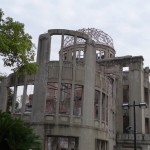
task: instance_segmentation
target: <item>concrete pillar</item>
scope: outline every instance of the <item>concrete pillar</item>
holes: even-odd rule
[[[39,38],[38,53],[37,60],[39,67],[37,74],[35,78],[34,94],[33,98],[32,109],[32,121],[35,122],[40,123],[42,122],[44,118],[45,104],[46,95],[47,87],[47,75],[46,64],[49,60],[49,57],[47,56],[50,46],[49,39],[49,35],[47,34],[43,35],[42,34]]]
[[[27,83],[26,85],[27,76],[25,76],[25,80],[23,92],[23,97],[22,104],[21,113],[23,114],[25,112],[25,108],[27,96]]]
[[[12,105],[12,113],[15,113],[16,108],[16,104],[17,92],[17,77],[15,77],[15,81],[14,90],[13,100]]]
[[[62,35],[61,40],[61,48],[60,53],[59,57],[60,55],[59,60],[59,74],[58,89],[58,94],[56,104],[56,122],[58,125],[59,113],[59,107],[61,95],[60,97],[61,89],[62,74],[63,60],[63,51],[64,39],[64,35]]]
[[[120,75],[116,80],[116,92],[117,90],[116,95],[116,129],[117,131],[115,132],[122,133],[123,133],[123,111],[122,107],[123,101],[123,95],[122,80],[122,69],[121,65],[119,69],[118,67],[120,74]]]
[[[83,109],[83,119],[82,121],[83,125],[90,126],[92,126],[94,122],[94,105],[95,89],[95,75],[96,59],[96,52],[94,47],[94,43],[91,39],[91,41],[87,41],[87,46],[85,52],[85,75],[84,92]]]
[[[90,41],[87,41],[87,44],[85,52],[85,74],[84,89],[84,93],[83,108],[82,125],[85,126],[93,126],[94,122],[94,106],[95,88],[95,75],[96,57],[96,52],[94,47],[94,43],[92,40],[88,40]],[[93,134],[93,130],[89,128],[85,129],[82,130],[79,139],[79,150],[87,149],[88,150],[94,150],[95,148],[95,139]]]
[[[72,52],[69,48],[67,52],[68,53],[67,57],[68,55],[67,61],[72,61]]]
[[[108,124],[107,123],[107,119],[106,119],[108,116],[108,112],[107,114],[108,108],[108,98],[106,94],[105,96],[104,104],[105,106],[105,110],[104,114],[105,112],[105,118],[104,120],[105,124],[105,128]],[[106,84],[106,77],[105,79],[105,86]]]
[[[82,132],[80,137],[79,140],[79,150],[95,150],[95,139],[93,135],[92,130],[91,129],[87,130],[89,129],[85,130],[80,131]]]
[[[99,117],[100,123],[100,128],[103,127],[102,124],[102,90],[100,92],[100,103],[99,101],[100,105],[100,108],[99,106],[100,112],[100,116],[99,114],[100,119]],[[102,79],[100,75],[101,81],[100,79],[101,83],[100,82],[101,85],[101,89],[104,89],[103,88]]]
[[[76,68],[76,54],[75,56],[76,52],[76,46],[77,38],[75,35],[74,40],[74,49],[72,50],[74,50],[73,54],[74,52],[73,61],[73,69],[72,82],[72,92],[71,96],[72,94],[71,101],[70,105],[71,103],[70,108],[71,112],[70,117],[71,115],[70,119],[70,123],[72,124],[73,116],[73,111],[74,97],[75,84],[75,80]]]
[[[46,141],[46,136],[43,134],[45,133],[44,130],[45,132],[44,127],[42,124],[35,124],[34,126],[33,124],[34,133],[40,137],[40,140],[39,138],[41,145],[41,150],[47,150],[46,147],[45,143]]]
[[[116,121],[116,106],[115,108],[116,104],[116,93],[117,95],[116,88],[116,78],[114,75],[113,88],[113,103],[112,104],[114,109],[113,116],[113,133],[116,133],[116,123],[115,125]]]
[[[40,137],[42,144],[42,150],[44,150],[44,137],[45,139],[44,125],[43,123],[44,119],[45,105],[47,86],[47,76],[48,72],[46,69],[47,66],[46,65],[49,60],[50,56],[49,57],[50,51],[50,38],[48,34],[44,34],[39,37],[38,49],[37,62],[39,66],[39,68],[35,78],[34,92],[32,106],[31,122],[36,126],[34,127],[36,132]]]
[[[140,102],[144,102],[144,86],[143,69],[143,61],[141,58],[141,60],[134,63],[130,64],[129,69],[129,103],[132,105],[134,100],[136,104],[139,104]],[[145,122],[144,113],[144,109],[142,109],[137,106],[136,109],[136,125],[137,133],[144,133],[145,131]],[[134,123],[133,118],[133,108],[130,108],[129,113],[130,111],[129,115],[130,115],[129,119],[131,127],[132,126],[134,126],[133,121]]]
[[[104,51],[105,55],[105,59],[108,58],[109,58],[109,49],[106,49],[105,47],[105,53]]]
[[[0,110],[3,112],[5,112],[7,108],[7,79],[5,79],[7,78],[3,79],[0,85]]]

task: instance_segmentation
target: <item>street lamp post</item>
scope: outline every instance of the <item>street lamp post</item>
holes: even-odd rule
[[[147,109],[147,104],[144,102],[138,103],[140,104],[135,104],[135,102],[134,100],[132,105],[128,104],[130,103],[125,103],[121,106],[125,109],[130,109],[128,108],[133,107],[133,113],[134,123],[133,121],[134,125],[134,150],[137,150],[136,139],[136,116],[135,107],[137,106],[141,108],[142,107],[146,107]]]

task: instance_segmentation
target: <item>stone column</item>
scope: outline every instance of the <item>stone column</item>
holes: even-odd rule
[[[116,129],[118,133],[123,133],[123,111],[122,107],[123,101],[123,95],[122,80],[122,68],[121,66],[117,66],[119,67],[118,70],[119,71],[118,78],[116,80],[116,92],[117,90],[116,95]]]
[[[26,79],[27,81],[27,76],[25,76],[25,82],[24,80],[25,84],[24,82],[23,95],[22,106],[21,111],[22,115],[25,111],[25,108],[27,96],[27,86]]]
[[[3,79],[0,85],[0,110],[3,112],[5,112],[7,107],[7,79],[5,79],[7,78]]]
[[[73,57],[73,65],[71,66],[73,66],[72,70],[73,68],[72,81],[72,91],[71,96],[72,94],[71,98],[71,102],[70,105],[71,103],[70,108],[70,112],[71,110],[70,117],[71,115],[70,119],[70,123],[72,124],[73,118],[73,113],[74,105],[73,107],[74,103],[74,97],[75,83],[76,68],[76,47],[77,37],[75,34],[74,38],[74,42]]]
[[[56,104],[56,124],[58,124],[59,118],[59,109],[61,94],[60,96],[61,92],[61,88],[62,76],[63,60],[63,52],[64,38],[64,34],[62,34],[61,39],[61,48],[60,53],[59,57],[60,55],[59,60],[59,74],[58,89],[58,94]]]
[[[143,69],[143,59],[141,58],[134,62],[134,63],[132,62],[129,67],[129,103],[132,104],[134,100],[136,104],[139,104],[140,102],[144,102],[144,86]],[[145,124],[144,113],[144,109],[142,109],[137,106],[135,109],[136,109],[136,125],[137,133],[144,133],[145,129]],[[133,108],[130,108],[129,111],[129,118],[130,124],[132,127],[134,126],[133,122]]]
[[[15,113],[16,109],[16,105],[17,91],[17,77],[15,77],[15,82],[14,89],[14,93],[12,103],[12,111],[10,112]]]
[[[100,83],[101,87],[100,96],[100,102],[99,100],[100,106],[99,105],[100,113],[99,117],[101,118],[99,118],[100,122],[100,128],[104,127],[102,125],[102,90],[103,86],[102,81],[102,77],[100,75]]]
[[[82,129],[81,131],[81,135],[79,139],[79,150],[95,150],[95,139],[94,132],[90,129]]]
[[[92,40],[88,40],[90,41],[87,41],[87,46],[85,52],[85,73],[84,90],[84,98],[83,103],[82,120],[82,124],[85,128],[84,127],[81,131],[81,135],[79,139],[79,149],[81,150],[85,149],[94,150],[95,148],[95,138],[93,134],[93,130],[90,128],[88,127],[92,127],[94,124],[94,106],[95,88],[95,76],[96,58],[96,52],[94,47],[94,43]]]
[[[105,55],[105,59],[108,58],[109,58],[109,49],[106,49],[105,47],[105,53],[104,51]]]
[[[89,126],[93,126],[94,118],[94,101],[95,93],[94,95],[95,91],[95,75],[96,59],[96,54],[93,41],[87,41],[87,46],[85,52],[86,53],[85,56],[85,75],[84,92],[83,109],[83,119],[82,121],[83,125]]]
[[[47,83],[47,73],[48,75],[47,68],[47,62],[49,61],[50,45],[50,41],[49,36],[48,34],[44,34],[39,37],[38,53],[37,58],[37,62],[39,66],[38,71],[35,78],[34,94],[33,97],[32,109],[31,120],[32,124],[34,124],[34,128],[37,134],[40,136],[42,144],[42,150],[44,150],[44,140],[45,136],[44,127],[44,116],[46,99]]]
[[[46,64],[49,60],[49,56],[48,58],[47,54],[49,50],[50,45],[49,44],[49,35],[47,34],[43,35],[42,34],[39,38],[38,53],[37,57],[37,61],[39,66],[37,74],[35,78],[34,94],[33,98],[32,109],[32,121],[35,122],[42,122],[44,118],[45,104],[46,95],[47,87],[47,75]]]

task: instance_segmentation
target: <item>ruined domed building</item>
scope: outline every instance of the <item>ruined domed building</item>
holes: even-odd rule
[[[149,67],[143,68],[143,56],[131,56],[115,57],[116,52],[113,45],[113,41],[109,35],[98,29],[91,28],[89,29],[82,29],[77,31],[58,29],[48,30],[48,32],[39,36],[37,59],[37,63],[39,67],[37,74],[30,76],[24,74],[18,77],[14,74],[10,74],[7,78],[2,81],[0,85],[0,109],[6,112],[6,107],[8,96],[7,88],[9,88],[13,93],[13,103],[10,110],[15,117],[20,117],[33,127],[36,133],[40,135],[43,146],[43,150],[132,150],[134,145],[134,136],[133,131],[134,125],[133,108],[125,110],[121,107],[125,103],[133,104],[134,100],[137,105],[140,103],[147,103],[148,107],[147,109],[136,108],[136,144],[138,150],[146,150],[150,149],[150,120],[149,97],[150,93],[149,74]],[[61,37],[60,43],[56,43],[61,46],[57,49],[53,49],[52,44],[57,45],[52,42],[55,36]],[[58,53],[60,59],[52,62],[51,58],[52,52]]]

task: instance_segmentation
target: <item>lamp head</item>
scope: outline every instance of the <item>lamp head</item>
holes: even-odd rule
[[[147,108],[148,107],[146,103],[145,102],[141,102],[140,104],[139,102],[139,107],[143,107]]]
[[[129,104],[127,103],[123,103],[125,104],[122,104],[123,109],[129,109]]]
[[[132,130],[132,126],[128,126],[126,129],[128,132]]]

